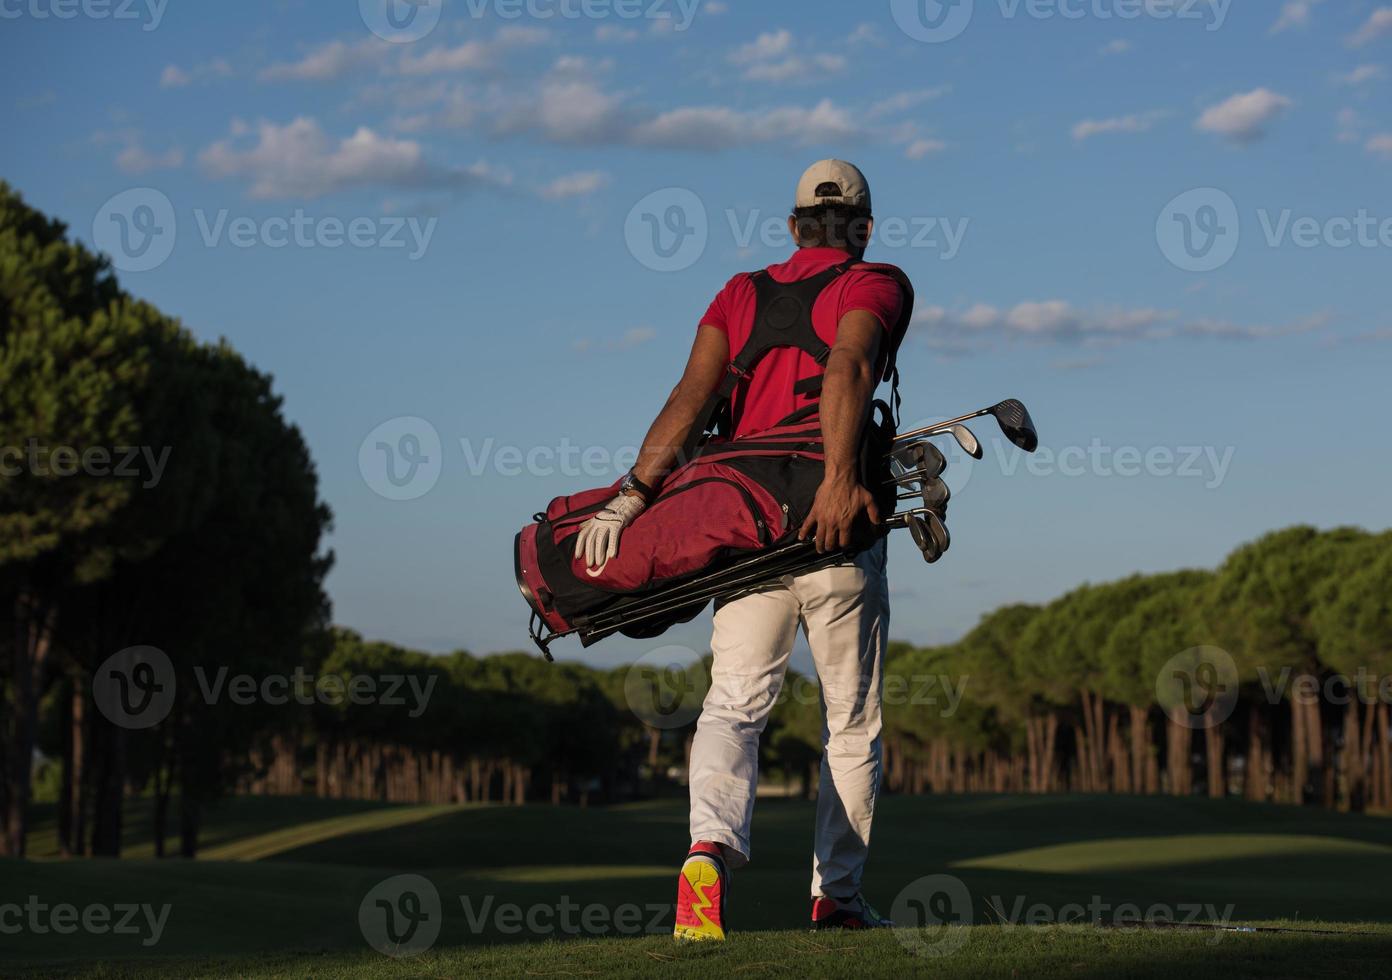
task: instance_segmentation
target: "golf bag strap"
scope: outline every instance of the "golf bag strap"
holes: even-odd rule
[[[749,276],[756,293],[754,325],[748,340],[731,362],[721,382],[708,398],[691,427],[678,458],[679,465],[693,458],[702,438],[726,412],[740,383],[748,380],[763,357],[773,349],[791,347],[802,350],[824,367],[832,348],[817,335],[812,320],[812,312],[817,299],[828,286],[856,264],[856,260],[849,260],[809,278],[781,284],[764,269]],[[820,394],[821,374],[797,383],[794,389],[795,394]]]

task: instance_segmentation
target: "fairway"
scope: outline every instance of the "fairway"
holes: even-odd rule
[[[968,930],[939,928],[871,936],[813,935],[804,930],[813,809],[801,802],[762,800],[756,818],[754,865],[735,876],[730,910],[738,936],[726,949],[678,949],[668,940],[676,865],[685,843],[684,801],[666,800],[612,807],[401,807],[280,798],[232,798],[213,813],[207,857],[196,862],[139,857],[115,862],[39,860],[4,864],[0,902],[168,907],[158,935],[22,934],[4,936],[5,970],[96,976],[137,975],[346,976],[666,973],[703,976],[718,956],[722,971],[898,975],[923,965],[938,975],[1215,976],[1374,975],[1392,952],[1392,897],[1381,883],[1392,877],[1392,820],[1311,810],[1198,799],[975,796],[883,799],[866,892],[885,911],[931,902],[924,876],[951,875],[965,889]],[[359,907],[379,883],[401,874],[422,874],[439,893],[442,925],[431,950],[399,963],[370,949],[359,926]],[[126,832],[132,854],[146,854],[148,810],[135,806]],[[1204,927],[1212,922],[1281,924],[1281,932],[1241,933]],[[1116,928],[1155,915],[1192,922],[1189,928]]]

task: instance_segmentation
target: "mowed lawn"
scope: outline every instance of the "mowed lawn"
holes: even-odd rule
[[[132,908],[130,935],[45,931],[0,929],[0,974],[234,976],[691,975],[726,973],[978,976],[1392,976],[1392,819],[1236,802],[1162,798],[976,796],[882,799],[866,892],[882,910],[931,909],[972,928],[902,930],[870,936],[811,934],[806,930],[813,808],[796,801],[761,800],[756,817],[753,864],[735,876],[729,907],[737,938],[724,948],[677,948],[668,938],[677,867],[686,845],[686,809],[679,799],[586,810],[566,807],[400,807],[316,799],[229,799],[210,814],[204,857],[195,862],[151,858],[147,810],[133,806],[127,830],[129,858],[118,861],[63,861],[52,857],[52,814],[42,812],[32,861],[0,863],[0,903]],[[374,904],[384,881],[406,874],[423,876],[439,896],[438,937],[422,955],[395,961],[369,948],[358,913]],[[1188,921],[1169,928],[1124,927],[1157,916]],[[1214,921],[1281,931],[1242,932],[1210,928]]]

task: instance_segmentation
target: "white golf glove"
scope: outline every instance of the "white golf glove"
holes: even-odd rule
[[[583,555],[588,572],[592,577],[600,574],[609,561],[617,555],[621,533],[643,512],[647,505],[646,501],[639,495],[620,494],[602,511],[583,525],[577,537],[575,553],[577,557]]]

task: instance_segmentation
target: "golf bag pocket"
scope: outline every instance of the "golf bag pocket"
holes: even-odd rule
[[[518,585],[535,612],[552,631],[566,631],[619,599],[678,584],[727,562],[790,541],[809,511],[823,474],[822,443],[816,422],[780,427],[740,440],[709,440],[695,459],[668,475],[655,499],[622,534],[617,555],[599,569],[587,568],[583,554],[576,555],[577,538],[583,525],[605,507],[619,491],[619,484],[558,498],[516,537],[515,558]]]

